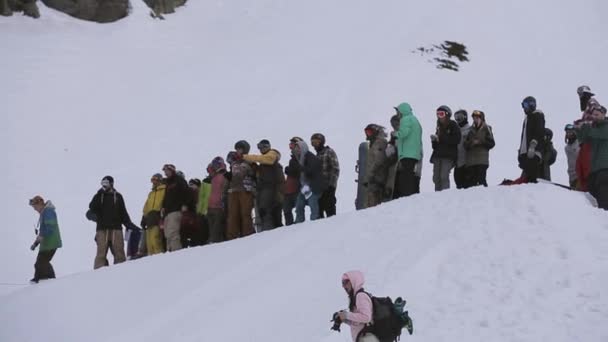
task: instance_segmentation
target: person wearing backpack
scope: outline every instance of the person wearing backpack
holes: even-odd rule
[[[372,322],[373,312],[373,306],[371,297],[364,291],[363,287],[365,279],[363,273],[359,271],[350,271],[343,274],[342,279],[342,285],[348,296],[349,300],[349,310],[339,311],[338,316],[342,322],[350,326],[352,338],[354,342],[381,342],[378,338],[371,333],[364,333],[364,328]]]
[[[262,231],[270,230],[283,225],[280,219],[280,210],[282,207],[282,188],[284,184],[283,168],[279,162],[281,155],[276,149],[272,149],[269,140],[264,139],[259,142],[257,146],[261,155],[247,154],[243,155],[243,159],[247,162],[253,164],[257,164],[256,171],[257,187],[256,202],[261,218],[261,222]],[[279,214],[278,223],[276,217],[277,209]]]

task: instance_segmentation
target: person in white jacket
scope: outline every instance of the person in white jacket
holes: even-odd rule
[[[567,158],[567,171],[569,178],[569,184],[571,189],[576,189],[577,187],[578,179],[576,171],[576,163],[580,149],[580,145],[577,138],[574,128],[574,125],[568,123],[565,127],[565,151]]]

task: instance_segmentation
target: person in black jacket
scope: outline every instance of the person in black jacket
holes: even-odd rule
[[[526,116],[523,123],[518,159],[519,166],[523,171],[525,178],[528,182],[536,183],[541,173],[542,152],[544,151],[545,125],[545,121],[543,112],[537,109],[536,98],[529,96],[522,101],[522,107]]]
[[[109,248],[114,258],[114,264],[122,263],[126,260],[122,227],[124,224],[129,230],[135,227],[130,218],[122,195],[114,189],[114,179],[110,176],[105,176],[100,183],[102,187],[94,196],[89,205],[89,211],[86,216],[94,219],[97,224],[95,240],[97,247],[97,251],[94,263],[94,270],[109,264],[106,257]]]
[[[436,133],[431,136],[433,152],[431,158],[431,163],[434,165],[433,170],[433,179],[435,186],[435,191],[440,191],[450,188],[450,173],[457,160],[458,154],[458,146],[461,140],[461,132],[458,123],[451,119],[452,112],[448,106],[442,105],[437,110],[437,124]]]
[[[545,127],[544,147],[542,155],[542,164],[541,168],[542,172],[540,178],[547,180],[547,181],[551,181],[551,172],[550,168],[556,161],[558,152],[557,152],[552,141],[553,135],[552,129],[546,128]]]
[[[285,225],[288,226],[294,223],[293,209],[296,207],[296,201],[300,192],[300,169],[298,160],[293,151],[298,141],[303,141],[303,139],[299,137],[294,137],[290,139],[289,148],[291,151],[291,156],[288,164],[285,168],[285,172],[286,177],[284,191],[283,212],[285,220]]]
[[[319,158],[309,151],[308,145],[303,141],[298,141],[292,152],[297,159],[298,163],[293,165],[300,173],[300,180],[301,188],[296,201],[296,223],[304,222],[304,217],[305,207],[308,203],[311,211],[310,220],[315,220],[320,218],[319,204],[318,200],[327,187],[327,183],[326,179],[323,175],[322,163]]]
[[[177,175],[176,167],[171,164],[166,164],[163,168],[166,178],[166,189],[160,216],[164,218],[164,233],[167,243],[167,250],[171,252],[183,248],[181,241],[180,230],[183,213],[187,211],[192,199],[191,192],[185,179]]]

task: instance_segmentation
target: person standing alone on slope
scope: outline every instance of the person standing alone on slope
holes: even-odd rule
[[[29,282],[37,283],[41,280],[48,279],[53,279],[56,277],[53,266],[50,262],[55,254],[57,249],[62,247],[62,243],[55,208],[50,201],[45,202],[41,196],[36,196],[28,202],[32,208],[40,214],[37,232],[37,236],[31,247],[32,252],[39,246],[39,250],[35,265],[35,275]]]
[[[364,292],[363,286],[365,281],[363,273],[359,271],[352,271],[345,273],[342,277],[342,286],[349,298],[349,311],[340,311],[338,315],[341,321],[350,326],[352,338],[353,342],[380,342],[377,337],[370,333],[362,333],[363,329],[372,322],[373,312],[373,304],[370,296]]]

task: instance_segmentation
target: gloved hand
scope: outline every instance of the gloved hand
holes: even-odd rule
[[[396,149],[394,145],[388,145],[385,150],[385,155],[386,157],[390,157],[396,154]]]
[[[434,142],[438,141],[438,139],[437,135],[433,134],[430,136],[432,142]]]
[[[531,139],[530,145],[527,152],[527,157],[528,159],[532,159],[535,157],[536,153],[536,151],[537,141],[533,139],[532,141]]]
[[[32,244],[30,248],[32,250],[30,251],[34,251],[37,248],[40,243],[38,240],[39,239],[36,239],[33,244]]]
[[[141,228],[145,230],[147,228],[146,219],[145,221],[145,216],[142,216],[141,223],[140,221]]]
[[[342,322],[345,322],[347,320],[346,315],[346,311],[340,311],[338,314],[338,316]]]

